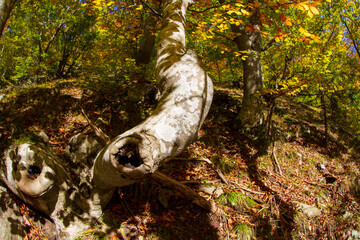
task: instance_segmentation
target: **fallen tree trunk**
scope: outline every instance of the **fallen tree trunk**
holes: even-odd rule
[[[164,5],[163,16],[164,21],[157,48],[157,56],[156,69],[158,82],[161,93],[159,104],[150,117],[143,122],[112,140],[105,146],[101,145],[96,139],[88,136],[78,135],[72,138],[65,158],[60,158],[45,144],[27,137],[14,141],[5,152],[3,161],[0,162],[0,179],[19,197],[47,215],[54,221],[60,238],[67,239],[72,239],[80,232],[90,227],[102,214],[104,208],[112,196],[115,188],[131,184],[156,171],[160,165],[177,156],[192,142],[197,139],[200,128],[209,110],[212,101],[213,89],[211,80],[204,71],[196,54],[185,47],[185,14],[189,0],[179,0],[173,1],[167,0]],[[196,200],[209,211],[211,206],[198,199]]]

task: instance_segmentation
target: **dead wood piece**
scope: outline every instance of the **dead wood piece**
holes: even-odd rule
[[[217,207],[213,201],[210,202],[206,200],[202,197],[196,192],[192,189],[185,185],[161,173],[157,172],[155,172],[155,173],[151,175],[151,178],[158,183],[167,187],[175,190],[180,193],[185,198],[191,201],[202,208],[206,211],[212,213],[219,214],[219,215],[223,214],[223,210]]]
[[[311,185],[319,187],[324,188],[329,190],[329,186],[319,184],[310,182],[305,180],[304,182]]]
[[[272,157],[277,168],[280,175],[283,176],[283,174],[279,163],[276,156],[275,151],[276,151],[275,146],[275,142],[273,142],[272,148],[272,152],[271,157]]]
[[[234,186],[248,192],[259,195],[265,195],[265,193],[254,191],[249,189],[245,187],[240,185],[241,184],[235,183],[237,182],[230,181],[231,184],[236,185]]]

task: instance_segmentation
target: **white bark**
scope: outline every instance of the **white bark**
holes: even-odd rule
[[[93,220],[100,217],[103,209],[111,197],[115,187],[131,184],[147,175],[155,172],[161,164],[178,155],[193,141],[198,137],[200,128],[209,110],[212,99],[213,89],[211,80],[204,71],[196,54],[185,47],[185,13],[189,1],[174,0],[165,2],[163,17],[164,21],[157,49],[157,61],[156,70],[162,96],[158,105],[150,117],[140,124],[117,137],[102,149],[100,144],[94,139],[82,136],[74,136],[68,145],[73,152],[67,154],[69,161],[59,158],[42,144],[25,139],[14,142],[5,153],[3,161],[0,161],[0,179],[19,197],[47,215],[53,220],[57,227],[60,239],[73,239],[77,232],[87,229],[91,224]],[[96,158],[94,164],[94,156],[98,153]]]
[[[93,169],[94,183],[99,187],[104,189],[127,185],[132,183],[142,178],[146,175],[155,172],[161,164],[178,155],[193,141],[197,138],[201,126],[209,110],[212,100],[213,88],[211,80],[204,71],[199,60],[194,52],[185,49],[185,13],[189,1],[166,1],[163,14],[164,20],[157,49],[157,62],[156,66],[158,82],[160,86],[162,96],[158,105],[151,116],[142,123],[114,139],[98,156]],[[120,151],[122,156],[123,162],[119,162],[116,157]],[[136,157],[128,157],[135,153]],[[139,163],[135,164],[135,158]]]

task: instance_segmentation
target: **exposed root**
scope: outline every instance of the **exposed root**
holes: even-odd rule
[[[218,215],[222,215],[224,214],[223,210],[217,207],[214,202],[210,202],[206,200],[202,197],[196,192],[192,189],[185,185],[171,178],[170,178],[163,174],[158,172],[155,172],[155,173],[151,175],[151,178],[158,183],[172,189],[177,191],[177,192],[181,193],[181,196],[191,201],[206,211],[210,213],[213,213]]]

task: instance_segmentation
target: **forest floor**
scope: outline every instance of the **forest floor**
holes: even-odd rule
[[[360,239],[360,162],[359,155],[347,145],[348,136],[339,133],[336,127],[330,127],[329,145],[325,146],[325,137],[321,111],[315,108],[303,105],[290,98],[280,98],[273,116],[272,139],[262,138],[251,132],[241,132],[233,128],[233,121],[241,107],[241,91],[232,88],[216,87],[213,105],[201,131],[201,138],[189,146],[181,156],[183,160],[176,160],[169,162],[160,169],[161,172],[191,187],[207,200],[212,201],[225,211],[226,216],[221,218],[207,213],[201,208],[185,199],[172,189],[168,189],[148,179],[128,187],[120,188],[114,196],[101,220],[112,225],[114,230],[110,233],[102,233],[95,228],[83,234],[84,239],[98,238],[107,239],[289,239]],[[2,142],[11,137],[21,130],[42,131],[49,135],[51,147],[61,156],[71,137],[78,133],[92,134],[92,130],[82,113],[81,108],[95,124],[111,137],[118,135],[138,123],[149,115],[156,103],[148,103],[146,97],[136,102],[129,96],[128,90],[134,90],[136,84],[120,85],[115,82],[87,81],[79,79],[70,79],[35,86],[9,90],[3,95],[0,110],[0,137]],[[27,239],[45,239],[40,230],[28,227]],[[221,170],[229,184],[224,183],[212,167],[200,159],[210,159],[216,169]]]

